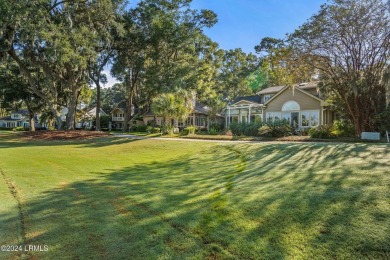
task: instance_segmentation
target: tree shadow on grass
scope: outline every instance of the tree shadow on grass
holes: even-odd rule
[[[111,137],[102,137],[90,139],[80,140],[26,140],[22,138],[17,138],[19,137],[13,135],[5,138],[0,139],[0,149],[10,148],[29,147],[40,147],[63,146],[78,146],[78,148],[94,148],[105,147],[115,145],[119,145],[128,143],[141,140],[140,139],[122,138],[110,136]]]
[[[160,258],[206,258],[219,259],[230,258],[247,259],[272,258],[276,259],[293,258],[385,258],[390,255],[389,230],[390,208],[387,204],[389,197],[389,166],[389,151],[386,147],[365,145],[304,145],[300,144],[264,145],[235,145],[225,144],[192,156],[185,155],[166,161],[152,161],[146,164],[136,164],[104,174],[96,172],[96,178],[72,183],[63,183],[56,188],[45,192],[39,198],[31,199],[24,206],[28,244],[49,244],[49,252],[31,253],[43,258],[139,259]]]

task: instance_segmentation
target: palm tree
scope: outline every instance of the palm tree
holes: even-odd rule
[[[163,126],[168,133],[173,133],[173,127],[171,123],[171,119],[181,120],[185,121],[193,110],[195,105],[194,98],[194,94],[190,92],[183,90],[179,90],[175,93],[168,93],[162,94],[157,97],[153,99],[152,106],[152,112],[158,116],[163,117]]]

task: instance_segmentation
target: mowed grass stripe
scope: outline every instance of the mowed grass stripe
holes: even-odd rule
[[[42,259],[84,258],[105,259],[185,258],[202,259],[206,258],[275,259],[341,258],[358,259],[366,258],[385,259],[389,257],[390,246],[389,165],[390,152],[388,145],[363,144],[268,144],[202,143],[149,140],[136,141],[107,138],[78,142],[34,142],[28,143],[11,137],[7,140],[0,140],[0,159],[0,166],[10,174],[26,199],[27,237],[32,243],[49,244],[50,251],[32,254]],[[21,163],[15,164],[19,155],[27,159]],[[6,214],[12,214],[13,208],[8,207]]]

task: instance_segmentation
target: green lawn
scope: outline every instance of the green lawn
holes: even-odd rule
[[[319,143],[251,144],[195,142],[160,140],[133,140],[110,137],[87,141],[23,142],[13,133],[0,131],[0,245],[21,243],[49,246],[49,252],[30,252],[25,256],[46,259],[176,259],[184,258],[213,259],[390,259],[390,146],[386,144],[326,144]],[[0,252],[0,259],[20,257],[20,253]]]

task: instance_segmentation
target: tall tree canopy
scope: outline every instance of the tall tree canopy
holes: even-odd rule
[[[251,54],[247,54],[240,49],[238,47],[237,49],[225,51],[223,56],[219,76],[218,74],[218,79],[220,86],[220,91],[224,99],[232,100],[238,96],[253,94],[252,90],[249,86],[247,79],[247,77],[257,69],[258,65],[258,59],[255,55]]]
[[[305,61],[304,56],[300,55],[294,51],[289,43],[285,40],[268,37],[266,37],[261,40],[259,45],[255,46],[256,52],[261,55],[260,64],[260,69],[261,73],[257,76],[264,75],[266,78],[264,85],[271,86],[290,85],[296,83],[311,81],[316,74],[315,68],[311,66]]]
[[[39,82],[37,75],[32,72],[31,67],[41,70],[52,83],[52,89],[56,89],[60,85],[68,96],[66,105],[69,110],[67,117],[67,129],[74,129],[75,113],[78,95],[84,85],[88,83],[87,67],[90,61],[96,59],[100,51],[102,42],[116,25],[116,18],[122,1],[112,0],[80,1],[75,0],[53,1],[42,0],[32,1],[19,1],[3,0],[0,6],[1,17],[0,48],[2,56],[8,55],[15,60],[24,76],[28,79],[31,91],[46,101],[58,119],[60,107],[53,96],[43,92],[37,87]]]
[[[302,57],[306,57],[306,61],[321,72],[324,78],[323,91],[334,96],[336,102],[342,106],[344,111],[354,124],[357,134],[363,131],[375,130],[374,115],[382,112],[385,108],[386,88],[382,76],[389,63],[390,53],[390,12],[388,2],[380,0],[362,0],[358,1],[344,0],[334,0],[322,6],[320,11],[311,18],[290,36],[290,40],[294,48]]]
[[[134,8],[129,10],[124,16],[125,26],[125,34],[119,38],[117,45],[117,52],[112,70],[113,74],[124,82],[127,87],[127,111],[124,124],[126,126],[130,119],[130,113],[132,105],[143,106],[148,106],[152,98],[160,93],[169,92],[179,89],[197,89],[199,76],[202,72],[198,65],[202,62],[201,54],[205,49],[204,45],[214,45],[202,32],[202,27],[210,27],[216,23],[216,15],[210,10],[196,10],[190,9],[190,0],[143,0]]]

